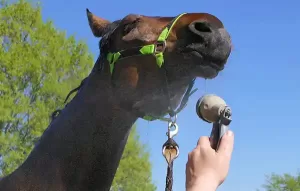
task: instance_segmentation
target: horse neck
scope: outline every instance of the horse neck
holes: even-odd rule
[[[102,76],[96,72],[92,72],[78,93],[74,98],[62,111],[59,115],[49,126],[42,136],[39,142],[35,147],[27,159],[15,173],[16,173],[19,180],[23,180],[28,190],[42,186],[40,190],[47,190],[44,186],[59,190],[66,190],[61,188],[65,186],[69,190],[109,190],[122,155],[131,127],[137,119],[133,114],[120,108],[112,96],[111,87],[105,78],[105,75]],[[50,179],[56,185],[49,185]]]

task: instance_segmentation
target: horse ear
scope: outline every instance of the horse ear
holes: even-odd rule
[[[86,9],[87,17],[88,17],[89,25],[95,37],[101,37],[105,34],[105,30],[110,23],[110,22],[106,20],[99,17],[98,17],[90,12],[89,9]]]

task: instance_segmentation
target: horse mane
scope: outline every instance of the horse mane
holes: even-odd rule
[[[103,67],[103,62],[101,62],[102,54],[103,53],[104,53],[105,48],[109,43],[109,41],[110,37],[121,22],[121,20],[117,20],[113,22],[106,26],[105,30],[105,34],[102,37],[99,43],[100,53],[100,54],[98,57],[96,63],[95,61],[95,65],[98,65],[98,71],[102,71]],[[65,106],[64,108],[68,105],[67,102],[69,98],[73,93],[77,92],[81,89],[85,82],[88,77],[85,77],[81,82],[79,86],[71,90],[67,95],[64,102]],[[59,115],[62,110],[63,109],[56,109],[58,110],[53,111],[51,115],[51,122]]]

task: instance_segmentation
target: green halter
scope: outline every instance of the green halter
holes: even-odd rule
[[[159,36],[156,43],[143,46],[135,47],[117,52],[113,53],[109,52],[107,55],[107,59],[109,63],[110,67],[110,72],[113,73],[115,63],[119,60],[126,57],[140,55],[147,55],[151,54],[155,56],[156,58],[156,62],[159,68],[161,68],[164,62],[164,58],[163,54],[165,50],[166,46],[166,41],[173,27],[176,23],[178,19],[186,13],[184,13],[177,16],[173,21],[172,20],[168,26],[166,26]]]
[[[161,68],[164,63],[164,56],[163,54],[166,48],[167,39],[174,25],[175,25],[179,18],[180,18],[187,13],[182,13],[172,20],[163,30],[159,36],[156,42],[156,43],[143,46],[134,47],[129,49],[118,51],[120,52],[113,52],[115,53],[109,52],[107,55],[107,59],[109,63],[110,69],[110,73],[112,74],[114,70],[115,64],[118,60],[128,57],[142,55],[154,55],[156,58],[156,63],[159,68]],[[188,98],[191,94],[195,92],[197,90],[191,91],[194,84],[194,80],[193,80],[185,94],[182,103],[183,105],[183,106],[178,109],[175,113],[177,113],[181,111],[185,106]],[[156,118],[151,116],[144,116],[143,119],[150,121],[152,121],[158,119],[162,120],[166,120],[168,121],[169,119],[161,117],[160,118]],[[183,104],[183,103],[186,99],[186,102]]]

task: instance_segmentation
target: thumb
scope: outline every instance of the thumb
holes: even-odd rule
[[[224,135],[221,140],[220,145],[218,151],[217,150],[218,155],[221,155],[225,157],[229,157],[230,160],[233,151],[234,139],[234,135],[232,131],[228,130]]]

